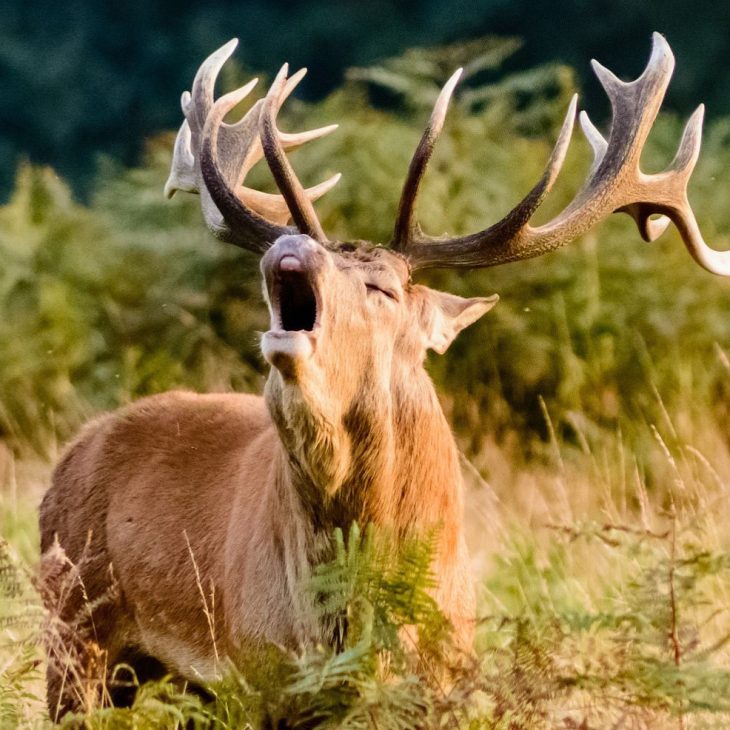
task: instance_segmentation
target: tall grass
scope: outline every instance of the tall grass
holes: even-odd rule
[[[208,687],[208,701],[167,680],[144,687],[131,710],[88,704],[88,727],[182,727],[187,721],[213,727],[269,727],[285,717],[291,727],[486,727],[490,728],[617,727],[725,727],[730,719],[730,547],[727,535],[729,454],[707,430],[703,442],[713,455],[678,438],[670,447],[671,425],[648,428],[653,444],[646,456],[661,477],[653,485],[619,436],[581,451],[557,439],[546,462],[510,467],[509,478],[495,482],[497,502],[484,484],[473,483],[468,491],[470,541],[480,595],[475,656],[456,665],[448,682],[442,682],[429,663],[414,659],[414,637],[420,637],[421,651],[448,653],[449,630],[429,596],[431,543],[417,543],[396,557],[376,534],[339,536],[331,562],[320,567],[309,587],[341,638],[336,647],[314,647],[293,655],[273,648],[261,655],[245,656],[224,672],[225,679]],[[36,602],[16,551],[5,546],[0,581],[5,595],[2,636],[2,719],[21,718],[25,726],[43,725]],[[22,484],[29,504],[42,485]],[[490,452],[495,461],[509,458],[506,449]],[[30,525],[15,522],[17,531]]]

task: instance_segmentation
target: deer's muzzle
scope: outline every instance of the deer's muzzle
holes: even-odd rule
[[[262,266],[271,314],[271,326],[262,339],[262,351],[267,361],[281,370],[289,368],[292,360],[301,360],[310,357],[315,349],[322,305],[319,289],[319,281],[326,261],[327,253],[320,245],[306,235],[280,237],[262,259]]]

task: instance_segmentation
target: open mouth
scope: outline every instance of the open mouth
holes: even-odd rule
[[[278,314],[279,326],[281,330],[290,332],[299,331],[311,332],[316,327],[318,311],[316,294],[308,273],[301,270],[288,270],[280,268],[275,279],[274,288],[274,311]]]
[[[307,268],[299,258],[290,253],[282,257],[273,270],[269,283],[269,290],[272,316],[271,329],[264,334],[261,342],[263,355],[268,362],[277,368],[287,377],[296,375],[298,365],[309,359],[315,352],[318,337],[320,302],[316,288],[314,272]]]
[[[262,335],[261,350],[265,360],[280,372],[285,380],[296,380],[316,352],[321,326],[322,300],[318,284],[321,278],[321,263],[315,255],[317,245],[306,240],[300,242],[299,237],[292,241],[285,237],[271,248],[262,261],[271,313],[271,328]]]

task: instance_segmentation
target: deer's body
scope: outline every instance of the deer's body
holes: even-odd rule
[[[263,336],[262,349],[272,365],[264,396],[173,392],[148,398],[90,423],[62,457],[41,508],[42,568],[47,584],[60,583],[56,540],[78,572],[79,589],[69,592],[62,608],[64,622],[83,620],[78,633],[90,636],[105,650],[108,667],[120,661],[135,665],[135,656],[152,657],[166,669],[192,680],[215,675],[217,658],[235,657],[248,647],[270,642],[291,648],[334,639],[331,628],[315,620],[305,583],[313,565],[327,559],[334,528],[347,529],[351,523],[382,525],[399,538],[438,529],[439,541],[434,567],[439,583],[435,598],[454,626],[456,643],[468,650],[473,632],[474,598],[462,528],[461,476],[456,446],[423,363],[426,346],[438,347],[493,304],[493,300],[463,300],[408,284],[404,263],[387,250],[364,248],[336,256],[305,236],[280,238],[262,261],[274,328]],[[62,662],[49,662],[49,705],[65,710],[75,705]],[[317,312],[302,330],[287,330],[287,319],[301,317],[306,306],[290,311],[302,288],[316,292]],[[330,332],[348,331],[348,347],[334,357],[339,345]],[[360,294],[360,308],[336,308],[336,302]],[[376,332],[364,332],[376,317]]]
[[[214,606],[215,639],[223,653],[228,642],[227,627],[241,618],[230,604],[236,599],[224,588],[231,579],[249,596],[243,610],[284,590],[283,570],[273,570],[272,540],[285,539],[266,532],[267,526],[281,527],[282,508],[275,507],[276,493],[270,476],[281,462],[278,440],[261,398],[242,395],[205,396],[186,393],[171,393],[142,400],[126,409],[92,422],[69,448],[54,473],[52,486],[41,507],[42,550],[47,553],[56,535],[68,558],[81,568],[81,578],[91,600],[106,595],[115,580],[123,587],[118,597],[114,590],[94,623],[113,662],[129,647],[158,658],[184,676],[210,675],[214,662],[213,642],[196,576],[196,567],[206,600]],[[291,621],[286,632],[287,602],[269,601],[275,610],[264,611],[252,625],[259,628],[266,621],[277,641],[291,645],[294,629]],[[256,545],[253,551],[244,550],[226,560],[236,543]],[[256,582],[256,567],[258,563],[267,579]],[[82,607],[70,604],[65,610],[70,616]]]
[[[41,510],[42,550],[47,553],[56,534],[70,561],[83,567],[82,579],[91,602],[106,593],[114,579],[123,588],[95,618],[95,629],[115,659],[133,650],[156,657],[170,669],[190,679],[213,676],[216,654],[234,656],[247,641],[266,641],[293,648],[308,642],[329,640],[314,622],[302,588],[311,566],[325,558],[334,525],[346,526],[353,520],[383,524],[405,531],[419,525],[444,527],[439,567],[442,605],[460,630],[463,645],[468,645],[473,619],[473,596],[461,529],[461,500],[458,465],[453,447],[439,450],[428,463],[404,464],[386,472],[360,476],[357,459],[336,499],[313,499],[309,485],[298,484],[262,398],[244,395],[204,395],[176,391],[146,399],[88,425],[59,463]],[[377,482],[378,499],[365,499],[367,485]]]
[[[304,190],[283,151],[333,130],[333,126],[294,135],[277,130],[276,113],[303,75],[282,68],[267,95],[236,124],[226,124],[223,117],[252,89],[253,83],[214,101],[215,76],[236,45],[233,41],[208,57],[182,101],[185,120],[178,134],[167,191],[199,192],[205,220],[217,238],[259,253],[272,326],[262,337],[262,353],[271,367],[264,396],[167,394],[147,399],[90,424],[62,457],[41,509],[43,599],[62,627],[47,640],[49,709],[53,718],[83,706],[91,678],[123,660],[142,670],[140,656],[192,680],[213,674],[218,659],[267,642],[293,647],[332,639],[328,626],[315,620],[304,585],[313,565],[326,558],[334,528],[347,528],[353,521],[387,527],[399,538],[439,528],[434,570],[439,583],[434,596],[454,627],[456,643],[468,649],[473,629],[474,601],[463,534],[461,481],[455,444],[423,364],[427,349],[443,353],[456,335],[494,306],[497,297],[465,299],[412,283],[412,271],[428,267],[488,267],[539,255],[563,245],[615,211],[630,213],[646,240],[654,240],[673,220],[695,260],[715,273],[730,275],[730,253],[714,251],[703,240],[686,196],[686,186],[700,150],[701,107],[689,120],[673,164],[663,173],[648,175],[639,170],[640,155],[673,70],[673,57],[666,42],[656,33],[650,62],[639,80],[625,84],[599,65],[593,65],[613,105],[612,127],[606,140],[582,113],[581,123],[595,156],[585,184],[570,204],[550,222],[534,227],[528,222],[555,181],[567,151],[577,107],[574,97],[544,175],[528,195],[498,223],[480,232],[452,239],[429,239],[415,221],[415,201],[460,70],[445,84],[407,174],[390,249],[362,242],[338,244],[327,239],[311,204],[339,178]],[[244,187],[246,171],[264,156],[282,195],[267,195]]]

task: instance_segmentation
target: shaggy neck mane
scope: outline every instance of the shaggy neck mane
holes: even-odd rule
[[[356,399],[350,410],[333,419],[328,413],[326,405],[316,412],[308,405],[281,398],[268,400],[283,446],[278,472],[279,494],[295,512],[300,512],[308,527],[310,551],[317,553],[336,526],[346,530],[354,520],[362,526],[372,523],[392,528],[397,536],[405,536],[407,530],[441,529],[443,546],[452,546],[461,524],[461,478],[457,449],[430,379],[421,366],[392,373],[389,389],[364,388],[365,397]]]

